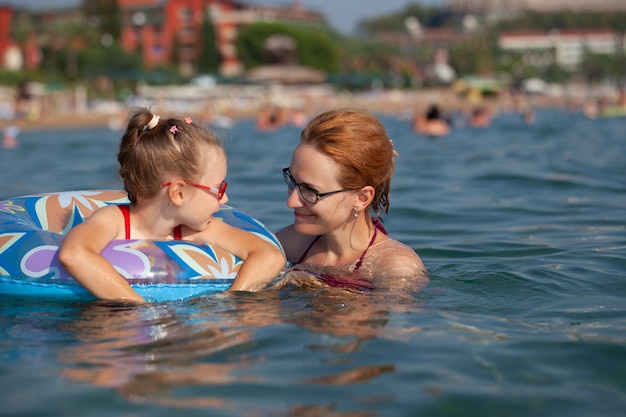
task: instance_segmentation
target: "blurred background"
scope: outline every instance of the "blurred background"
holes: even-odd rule
[[[208,122],[218,120],[225,124],[238,117],[259,117],[260,111],[272,108],[299,114],[303,120],[324,105],[357,104],[392,112],[417,113],[436,103],[449,112],[482,106],[498,109],[505,98],[508,106],[551,105],[584,108],[589,116],[624,113],[626,1],[620,0],[589,1],[585,0],[449,0],[344,2],[340,1],[184,0],[0,0],[0,124],[28,128],[78,124],[107,124],[116,129],[129,106],[146,103],[165,111],[195,113]]]

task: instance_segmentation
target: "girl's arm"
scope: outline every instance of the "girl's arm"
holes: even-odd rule
[[[286,265],[285,255],[273,244],[247,231],[229,225],[217,219],[213,219],[206,230],[189,238],[203,241],[220,247],[240,258],[244,261],[240,268],[236,278],[229,291],[258,291],[273,279],[277,277],[280,272]]]
[[[117,238],[123,225],[122,214],[116,206],[112,205],[98,209],[87,219],[82,223],[74,227],[65,237],[59,252],[59,260],[70,275],[98,299],[143,302],[146,301],[134,291],[130,285],[100,253],[111,241]]]

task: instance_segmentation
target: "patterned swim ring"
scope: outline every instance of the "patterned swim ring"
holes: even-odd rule
[[[126,194],[120,191],[106,190],[49,193],[22,196],[0,201],[0,294],[9,295],[82,299],[95,298],[67,273],[58,260],[58,251],[65,235],[71,228],[80,223],[96,209],[105,205],[129,203]],[[242,263],[241,259],[219,247],[191,241],[125,240],[114,240],[101,253],[144,299],[151,301],[165,301],[180,300],[206,294],[218,293],[227,290],[233,282]],[[214,217],[234,226],[251,232],[282,249],[276,237],[261,223],[250,216],[230,206],[222,205]]]

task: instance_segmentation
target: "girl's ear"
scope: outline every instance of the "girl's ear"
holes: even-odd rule
[[[358,191],[357,198],[354,209],[357,211],[361,211],[366,209],[372,201],[375,195],[375,190],[373,186],[364,186]]]
[[[186,191],[185,182],[182,180],[174,180],[168,185],[167,192],[168,196],[171,202],[175,205],[181,207],[184,201]]]

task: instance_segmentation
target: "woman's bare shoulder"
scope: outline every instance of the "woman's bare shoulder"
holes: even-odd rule
[[[428,272],[419,255],[410,247],[396,240],[390,238],[375,246],[375,253],[373,254],[376,273],[374,274],[378,277],[384,276],[392,278],[398,278],[405,277],[413,279],[428,280]]]

